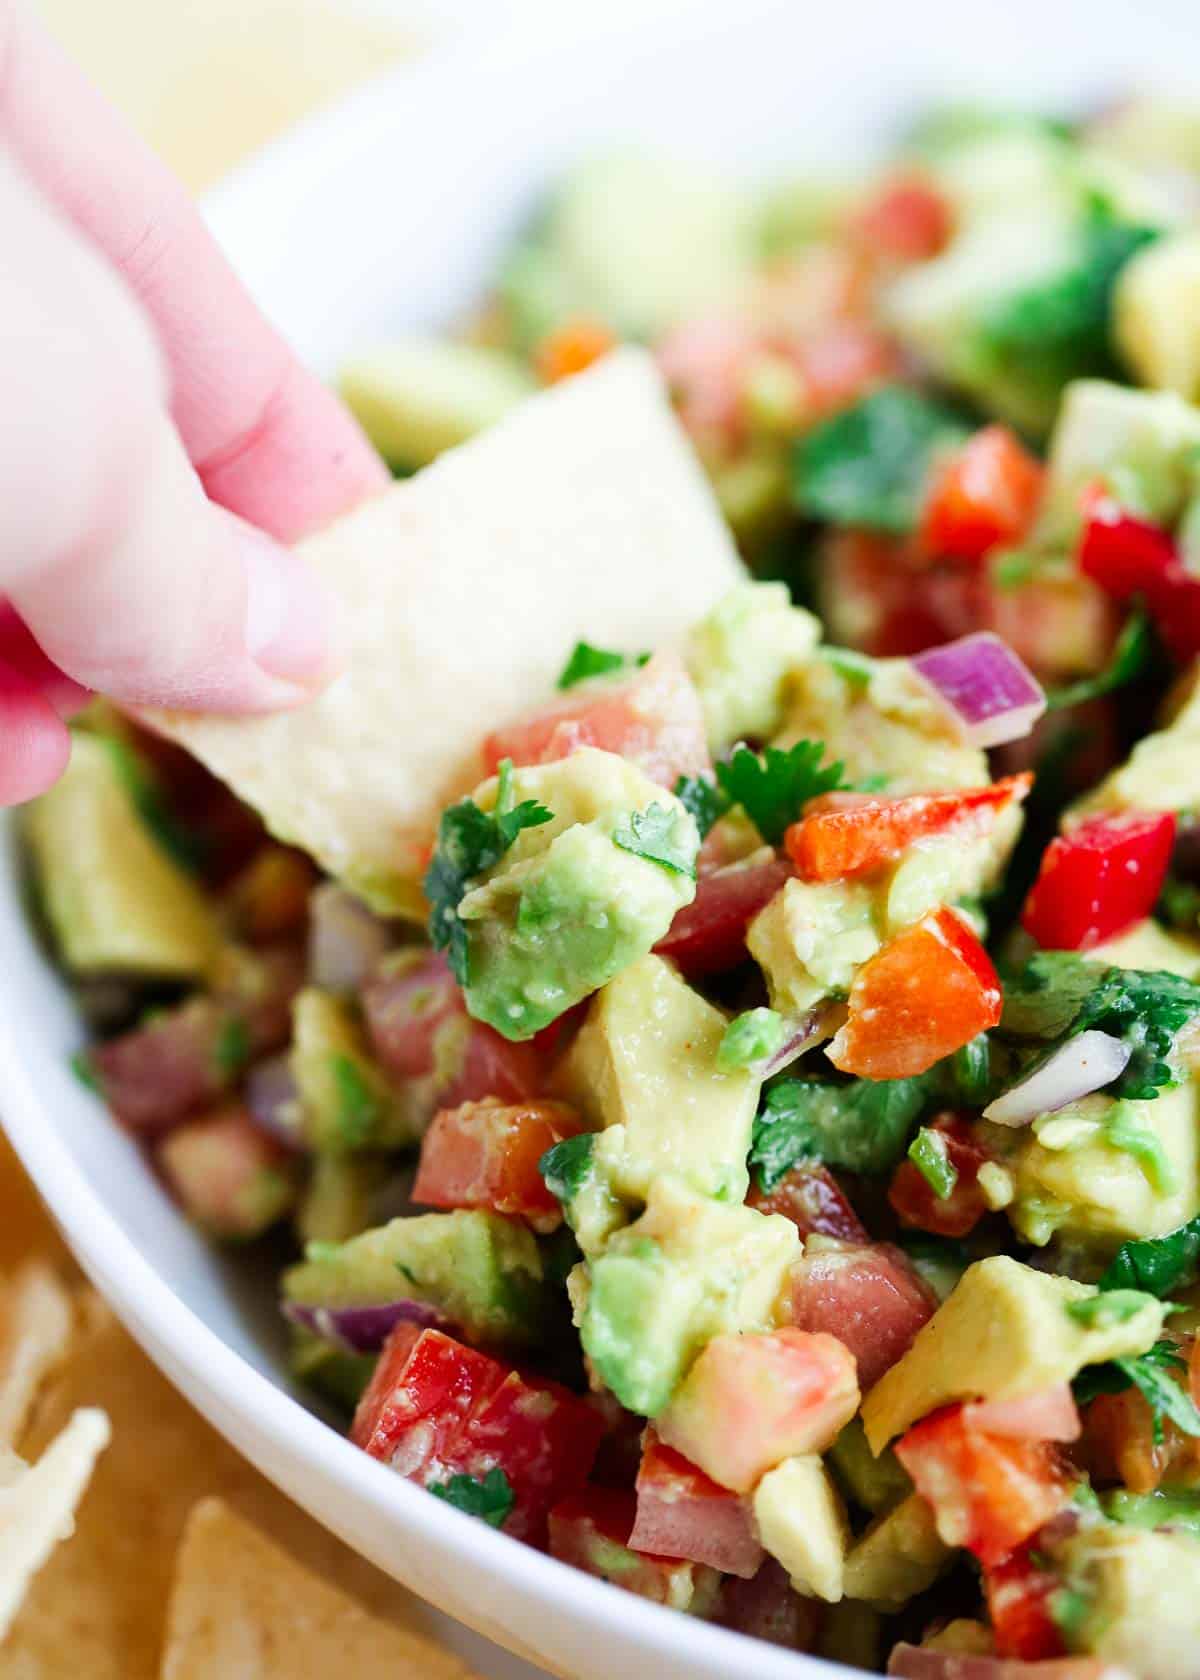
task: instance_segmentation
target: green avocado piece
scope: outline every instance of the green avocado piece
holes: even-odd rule
[[[310,1178],[302,1196],[296,1218],[297,1233],[303,1243],[343,1243],[370,1227],[372,1198],[386,1177],[388,1167],[384,1157],[370,1153],[350,1154],[322,1152],[313,1156]]]
[[[1161,1488],[1149,1493],[1134,1493],[1122,1488],[1109,1490],[1101,1500],[1106,1514],[1114,1521],[1140,1529],[1156,1530],[1162,1528],[1180,1529],[1200,1539],[1200,1490],[1192,1488]]]
[[[695,896],[696,823],[678,799],[615,754],[584,747],[560,761],[512,772],[516,801],[535,800],[553,812],[553,820],[524,830],[491,871],[461,900],[457,913],[467,932],[468,970],[465,992],[469,1012],[512,1040],[526,1040],[647,953],[668,929],[677,911]],[[485,811],[494,808],[499,784],[494,779],[475,792],[474,801]]]
[[[352,1413],[366,1388],[377,1362],[377,1355],[347,1353],[309,1331],[294,1327],[289,1363],[294,1375],[347,1413]]]
[[[116,973],[197,980],[212,971],[222,942],[215,914],[196,883],[161,847],[137,811],[119,751],[103,737],[79,731],[73,734],[70,763],[58,783],[26,808],[22,820],[47,916],[64,964],[78,974]]]
[[[552,1315],[542,1255],[532,1234],[524,1225],[489,1212],[458,1210],[393,1220],[338,1245],[312,1245],[305,1261],[284,1275],[284,1300],[303,1306],[331,1308],[382,1305],[404,1297],[426,1302],[458,1328],[471,1343],[518,1347],[542,1341]]]
[[[865,1601],[882,1610],[894,1611],[931,1586],[949,1564],[954,1552],[939,1537],[932,1507],[915,1492],[873,1522],[846,1555],[843,1581],[845,1598]]]
[[[813,614],[792,604],[786,584],[746,582],[727,593],[691,633],[686,652],[687,667],[701,697],[710,748],[716,756],[738,741],[766,739],[777,733],[785,718],[787,680],[794,669],[811,659],[821,635],[820,624]]]
[[[829,1461],[836,1477],[849,1496],[867,1511],[877,1514],[892,1508],[912,1491],[911,1480],[890,1448],[875,1457],[868,1445],[861,1418],[856,1416],[842,1430],[828,1452]]]
[[[371,1056],[352,1004],[342,997],[311,986],[298,993],[292,1005],[293,1035],[289,1064],[299,1097],[305,1138],[317,1152],[344,1153],[377,1149],[399,1149],[418,1141],[423,1127],[403,1092],[393,1087]]]
[[[343,366],[339,379],[340,393],[386,461],[412,471],[488,427],[535,389],[533,378],[511,354],[491,347],[436,339],[396,340],[361,352]]]
[[[1156,1680],[1185,1680],[1195,1672],[1195,1648],[1200,1636],[1200,1598],[1194,1586],[1200,1575],[1200,1540],[1190,1533],[1140,1529],[1113,1524],[1085,1527],[1055,1550],[1055,1560],[1081,1609],[1068,1630],[1071,1649],[1099,1657],[1108,1665]]]

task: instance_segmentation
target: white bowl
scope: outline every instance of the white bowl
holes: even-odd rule
[[[988,93],[1061,108],[1135,84],[1169,85],[1192,66],[1197,30],[1192,0],[1139,8],[1077,0],[909,0],[903,7],[848,0],[823,8],[744,0],[738,5],[676,5],[633,34],[598,25],[562,40],[506,37],[442,51],[371,86],[274,145],[212,198],[212,223],[263,304],[312,363],[329,370],[351,346],[395,327],[430,324],[458,311],[481,286],[500,248],[553,173],[582,150],[626,137],[742,169],[808,157],[835,163],[929,93]],[[0,863],[0,1108],[14,1143],[85,1268],[151,1356],[219,1430],[269,1477],[353,1546],[427,1598],[504,1645],[577,1680],[652,1673],[662,1680],[712,1680],[752,1668],[760,1680],[833,1673],[828,1666],[662,1610],[537,1554],[424,1494],[351,1446],[292,1394],[266,1280],[247,1280],[188,1229],[129,1142],[70,1074],[67,1057],[81,1036],[67,996],[30,934],[10,832]]]

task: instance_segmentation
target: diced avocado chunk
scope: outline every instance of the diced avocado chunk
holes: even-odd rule
[[[1118,936],[1082,953],[1089,962],[1150,972],[1168,972],[1193,981],[1200,975],[1200,939],[1169,930],[1152,918],[1146,918]]]
[[[339,995],[310,986],[297,994],[292,1007],[293,1032],[290,1067],[297,1089],[307,1142],[317,1152],[350,1153],[361,1150],[401,1148],[418,1140],[421,1129],[418,1118],[402,1092],[394,1088],[372,1058],[352,1004]]]
[[[302,1196],[296,1219],[297,1232],[303,1243],[344,1243],[370,1227],[373,1199],[387,1172],[386,1162],[378,1155],[321,1152],[313,1157],[310,1179]]]
[[[318,1246],[305,1261],[284,1274],[285,1300],[304,1306],[331,1308],[382,1305],[404,1298],[427,1302],[473,1342],[515,1346],[531,1345],[543,1339],[548,1319],[547,1283],[541,1254],[532,1233],[522,1224],[482,1210],[456,1210],[393,1220],[330,1249]]]
[[[1143,1531],[1117,1525],[1083,1528],[1056,1551],[1056,1560],[1083,1609],[1070,1631],[1071,1648],[1097,1656],[1106,1663],[1149,1680],[1188,1680],[1195,1674],[1195,1653],[1200,1634],[1200,1597],[1194,1586],[1200,1575],[1200,1539],[1181,1532]]]
[[[373,1373],[377,1360],[375,1354],[354,1354],[343,1351],[311,1332],[294,1327],[289,1366],[296,1377],[330,1400],[347,1413],[354,1410]]]
[[[920,1331],[910,1349],[881,1378],[863,1401],[862,1416],[868,1442],[876,1454],[917,1420],[949,1402],[974,1398],[1005,1401],[1072,1380],[1083,1366],[1146,1351],[1161,1333],[1164,1309],[1152,1299],[1124,1322],[1083,1324],[1066,1310],[1070,1303],[1093,1297],[1098,1291],[1071,1279],[1040,1272],[1008,1256],[996,1255],[970,1265],[952,1294]]]
[[[861,1418],[856,1416],[842,1430],[829,1450],[828,1457],[836,1476],[852,1499],[866,1510],[877,1514],[894,1506],[912,1490],[911,1480],[890,1448],[875,1456],[867,1442]]]
[[[942,1652],[960,1656],[995,1656],[995,1641],[992,1632],[984,1623],[970,1618],[956,1618],[935,1632],[928,1634],[921,1640],[921,1649]]]
[[[1189,230],[1174,233],[1139,253],[1128,263],[1119,278],[1114,297],[1114,325],[1117,344],[1139,383],[1153,389],[1172,391],[1191,402],[1200,398],[1200,232]]]
[[[753,1495],[753,1517],[764,1547],[787,1570],[795,1591],[833,1604],[842,1598],[845,1557],[849,1541],[849,1528],[840,1497],[819,1455],[807,1455],[790,1458],[762,1477]]]
[[[790,1265],[800,1254],[800,1239],[795,1225],[785,1218],[702,1198],[674,1179],[662,1177],[651,1187],[646,1211],[638,1221],[613,1236],[605,1252],[589,1266],[589,1285],[579,1318],[582,1343],[600,1377],[628,1409],[652,1418],[664,1409],[695,1355],[718,1333],[769,1329],[775,1324]]]
[[[1109,811],[1148,810],[1187,812],[1200,808],[1200,667],[1191,676],[1183,703],[1163,728],[1141,737],[1126,762],[1111,772],[1086,798],[1072,807],[1071,818],[1081,818]]]
[[[954,1550],[939,1537],[932,1507],[915,1492],[873,1522],[848,1552],[844,1566],[843,1587],[847,1599],[863,1600],[881,1610],[895,1611],[932,1585],[954,1557]]]
[[[527,1039],[648,952],[667,931],[677,910],[693,899],[699,837],[694,820],[679,800],[618,755],[585,747],[562,760],[513,772],[512,785],[516,801],[536,800],[552,812],[554,820],[523,830],[495,867],[461,901],[457,912],[468,933],[467,1005],[471,1013],[511,1039]],[[476,791],[474,800],[484,811],[494,809],[499,786],[495,778]]]
[[[733,588],[692,631],[686,653],[687,667],[702,700],[710,748],[716,756],[741,739],[769,739],[784,722],[786,683],[792,671],[811,657],[820,637],[820,624],[811,613],[792,605],[787,587],[781,583],[744,583]]]
[[[489,426],[536,388],[532,377],[511,354],[491,347],[442,339],[412,339],[392,341],[360,352],[341,369],[339,391],[384,459],[397,466],[416,469]]]
[[[221,936],[215,916],[198,886],[159,845],[137,811],[117,753],[101,736],[75,731],[68,768],[54,787],[26,807],[23,820],[44,907],[64,963],[80,975],[109,972],[188,979],[207,976],[219,955]]]
[[[716,1061],[728,1018],[692,989],[668,962],[650,954],[623,971],[592,1000],[586,1020],[557,1076],[558,1089],[601,1131],[594,1144],[593,1162],[619,1198],[643,1204],[660,1174],[671,1173],[701,1193],[733,1203],[743,1202],[749,1186],[746,1164],[760,1081],[744,1070],[721,1072]]]

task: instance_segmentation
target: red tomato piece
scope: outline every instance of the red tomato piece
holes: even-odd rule
[[[1079,550],[1079,568],[1117,600],[1126,600],[1142,594],[1166,645],[1178,661],[1185,663],[1200,653],[1200,578],[1187,568],[1168,532],[1127,512],[1100,488],[1085,494],[1085,523]]]
[[[850,230],[875,253],[902,263],[926,260],[938,254],[949,240],[953,223],[951,207],[945,197],[928,181],[918,175],[899,175],[883,184],[853,218]]]
[[[918,539],[922,549],[930,555],[971,565],[978,564],[994,547],[1021,542],[1032,522],[1043,490],[1044,470],[1008,427],[994,423],[979,430],[953,455],[936,468],[926,498]]]
[[[762,348],[761,335],[748,323],[732,317],[715,316],[693,319],[669,331],[655,353],[682,423],[693,438],[704,447],[722,453],[736,449],[744,433],[741,398],[743,379],[748,364]]]
[[[401,1323],[388,1336],[370,1381],[355,1412],[350,1435],[357,1446],[409,1478],[437,1480],[466,1421],[504,1381],[506,1366],[440,1332]]]
[[[912,1161],[903,1160],[895,1170],[888,1193],[888,1200],[905,1225],[938,1235],[954,1238],[966,1236],[989,1209],[978,1183],[979,1169],[991,1158],[963,1117],[946,1113],[935,1120],[931,1125],[945,1140],[946,1156],[958,1175],[950,1195],[940,1198]]]
[[[692,980],[729,969],[746,958],[745,935],[750,922],[777,893],[793,872],[784,859],[756,854],[752,859],[716,870],[699,878],[695,899],[677,912],[669,930],[654,951],[675,961],[685,976]]]
[[[243,1239],[259,1235],[284,1213],[290,1200],[286,1150],[257,1127],[242,1106],[234,1104],[175,1127],[158,1148],[156,1160],[166,1180],[189,1216],[211,1234],[228,1239]]]
[[[1053,840],[1044,853],[1039,874],[1026,900],[1021,919],[1024,927],[1043,949],[1086,949],[1114,937],[1149,914],[1158,899],[1171,857],[1177,827],[1174,813],[1128,813],[1092,819]]]
[[[935,1412],[911,1428],[896,1445],[896,1453],[920,1493],[935,1510],[939,1534],[947,1544],[967,1548],[986,1565],[997,1564],[1033,1535],[1065,1504],[1069,1496],[1068,1483],[1048,1444],[1010,1439],[973,1430],[964,1421],[962,1405],[950,1405]]]
[[[983,1579],[989,1617],[993,1628],[998,1658],[1025,1662],[1037,1662],[1064,1656],[1065,1643],[1053,1613],[1053,1602],[1063,1585],[1057,1576],[1035,1566],[1031,1560],[1031,1546],[1023,1546],[1003,1560],[984,1568]]]
[[[553,1145],[586,1129],[580,1116],[565,1103],[545,1100],[513,1105],[489,1099],[438,1111],[424,1137],[412,1199],[419,1204],[441,1208],[483,1208],[526,1219],[539,1230],[554,1230],[561,1222],[560,1204],[546,1187],[537,1166],[541,1158]]]
[[[828,534],[819,551],[820,610],[832,638],[876,657],[910,656],[985,626],[989,585],[979,572],[958,567],[930,567],[913,543],[860,531],[846,530]]]
[[[798,1329],[835,1335],[855,1357],[860,1390],[865,1394],[905,1353],[936,1309],[938,1300],[899,1247],[882,1243],[846,1244],[825,1240],[807,1243],[803,1256],[791,1270],[791,1320]]]
[[[999,635],[1044,683],[1064,683],[1099,672],[1108,663],[1120,625],[1120,610],[1088,577],[1072,573],[1035,576],[1013,585],[989,573],[984,582],[985,596],[974,628],[989,628]],[[1062,717],[1056,713],[1047,715],[1061,726]]]
[[[1008,1400],[971,1402],[965,1405],[963,1414],[966,1427],[989,1434],[1013,1439],[1067,1443],[1077,1440],[1082,1432],[1081,1420],[1069,1383],[1064,1382],[1031,1394]]]
[[[662,1443],[653,1429],[647,1429],[636,1483],[637,1515],[628,1541],[633,1550],[689,1560],[747,1580],[754,1576],[764,1559],[764,1550],[756,1535],[751,1510],[745,1499],[716,1483],[682,1455]]]
[[[681,775],[694,775],[710,767],[704,718],[698,694],[678,654],[661,652],[625,679],[600,678],[582,683],[534,714],[505,726],[487,736],[482,747],[485,774],[492,775],[506,757],[519,767],[561,760],[585,745],[617,754],[638,765],[650,778],[671,789]]]
[[[867,1243],[868,1234],[845,1194],[827,1167],[817,1163],[802,1163],[788,1172],[769,1193],[754,1184],[746,1204],[766,1214],[779,1213],[792,1220],[804,1237],[816,1234],[856,1243]]]
[[[614,348],[617,341],[611,330],[600,322],[581,318],[566,322],[549,333],[538,345],[535,352],[535,366],[540,377],[547,384],[555,383],[585,370]]]
[[[744,1581],[731,1576],[723,1585],[719,1617],[721,1624],[758,1639],[793,1650],[808,1651],[815,1645],[824,1616],[823,1606],[817,1601],[799,1595],[792,1587],[786,1570],[774,1558],[767,1558],[751,1581]]]
[[[800,878],[812,882],[827,882],[869,874],[900,855],[916,841],[970,822],[972,834],[991,825],[1000,811],[1027,798],[1034,777],[1027,773],[978,788],[908,796],[893,799],[833,794],[812,802],[806,814],[785,832],[785,846]]]
[[[870,323],[851,321],[831,321],[790,349],[802,377],[808,415],[812,418],[828,415],[852,404],[873,387],[895,377],[901,362],[895,344]]]
[[[884,1080],[918,1075],[1000,1020],[1003,996],[996,971],[978,939],[954,912],[943,906],[895,937],[861,968],[850,987],[848,1020],[826,1050],[832,1063],[842,1070],[866,1078]]]
[[[707,1601],[715,1602],[720,1579],[715,1571],[692,1562],[637,1552],[630,1547],[630,1537],[636,1517],[636,1499],[632,1490],[590,1487],[558,1504],[549,1515],[549,1549],[552,1556],[649,1600],[682,1608],[703,1608]]]

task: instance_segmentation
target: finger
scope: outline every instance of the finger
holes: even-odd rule
[[[61,776],[69,758],[70,738],[66,727],[44,696],[18,673],[0,662],[0,805],[18,804],[45,791]]]
[[[0,152],[0,361],[12,391],[21,393],[21,422],[0,433],[0,585],[45,656],[78,683],[126,701],[211,710],[253,710],[296,703],[327,675],[331,604],[306,565],[273,540],[207,500],[162,406],[163,379],[154,342],[137,306],[113,271],[43,203]]]
[[[6,665],[42,695],[61,718],[70,718],[86,704],[89,698],[89,691],[72,680],[49,658],[38,644],[10,601],[0,598],[0,663]]]
[[[23,7],[0,0],[0,131],[37,183],[122,272],[153,321],[168,364],[173,418],[207,491],[214,499],[287,542],[318,527],[386,484],[389,476],[354,421],[332,392],[301,367],[258,310],[220,252],[181,185],[138,140]]]

